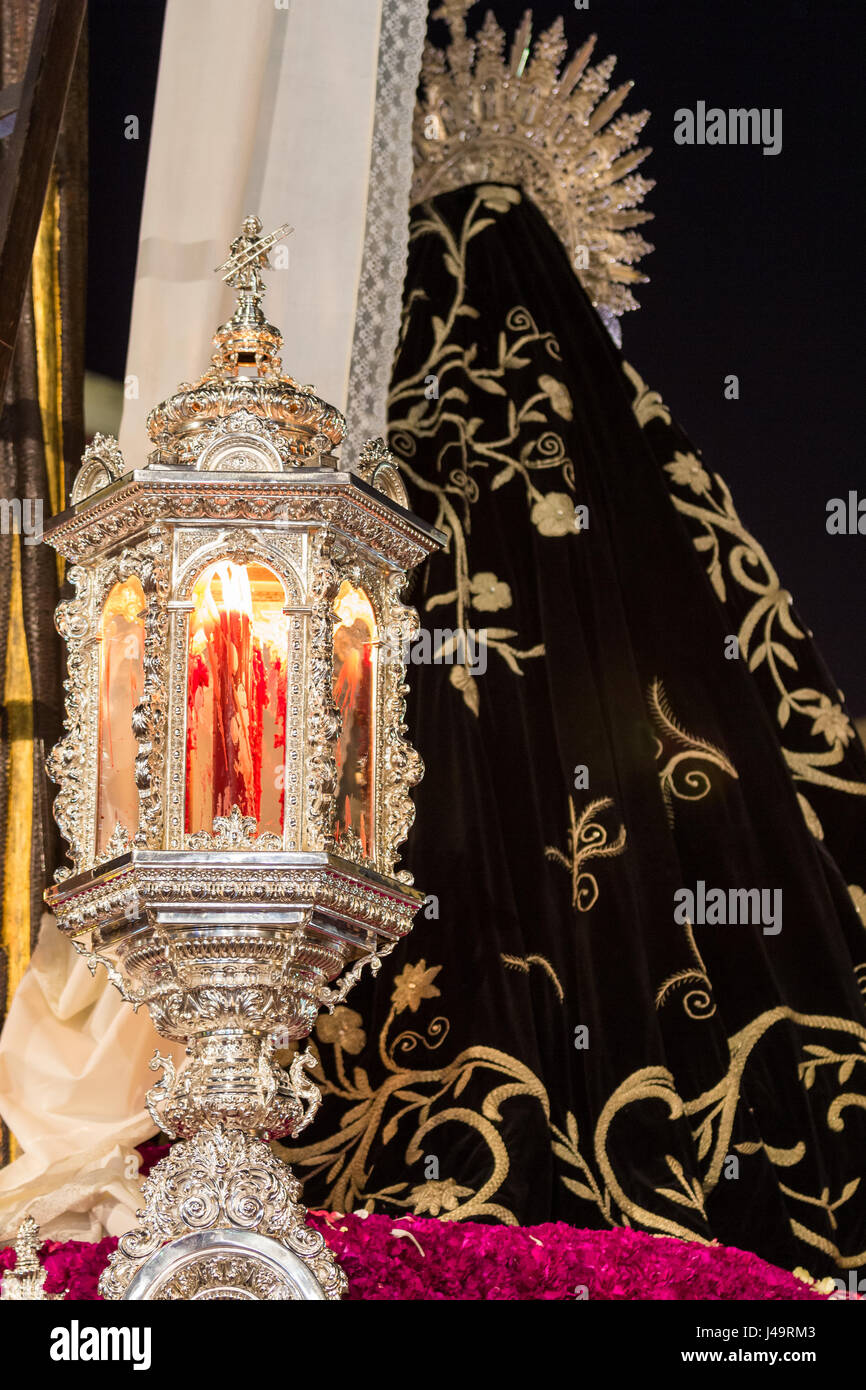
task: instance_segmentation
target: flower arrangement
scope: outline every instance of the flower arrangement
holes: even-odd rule
[[[349,1300],[543,1300],[547,1301],[592,1300],[810,1300],[825,1297],[817,1288],[749,1253],[734,1248],[690,1242],[621,1228],[606,1231],[580,1230],[559,1222],[528,1228],[371,1214],[310,1212],[310,1224],[321,1232],[349,1279]],[[48,1273],[46,1293],[68,1289],[67,1300],[97,1300],[97,1280],[116,1242],[107,1238],[95,1244],[46,1241],[41,1254]],[[14,1266],[14,1250],[0,1250],[0,1272]]]

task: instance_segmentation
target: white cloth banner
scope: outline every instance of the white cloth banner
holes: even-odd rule
[[[382,0],[291,0],[286,8],[267,0],[168,0],[149,154],[127,364],[127,390],[119,440],[128,464],[142,467],[149,444],[145,429],[146,413],[184,382],[197,378],[209,364],[211,336],[232,311],[234,296],[214,273],[248,212],[260,215],[266,232],[288,220],[296,230],[287,242],[288,266],[267,275],[266,317],[284,333],[283,369],[341,410],[345,410],[365,228]]]

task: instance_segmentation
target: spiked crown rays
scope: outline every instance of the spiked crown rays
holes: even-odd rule
[[[505,34],[489,11],[474,41],[467,33],[466,16],[477,0],[445,0],[432,17],[446,20],[451,39],[444,51],[427,44],[422,67],[422,94],[415,111],[413,203],[472,183],[495,182],[517,185],[534,201],[562,242],[577,275],[604,318],[638,307],[628,286],[646,280],[635,264],[653,248],[633,229],[653,217],[639,206],[653,183],[634,172],[651,150],[634,148],[650,113],[617,114],[634,84],[628,82],[611,91],[610,80],[617,59],[610,57],[588,66],[597,39],[592,35],[563,68],[567,47],[561,17],[532,44],[532,13],[526,12],[505,59]]]

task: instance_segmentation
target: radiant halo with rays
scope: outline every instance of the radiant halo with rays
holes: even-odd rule
[[[519,185],[537,205],[563,243],[576,274],[606,321],[638,306],[628,286],[646,280],[635,263],[653,248],[633,229],[653,216],[639,207],[653,183],[634,172],[651,150],[634,147],[650,113],[617,114],[633,86],[630,82],[609,90],[615,57],[588,65],[597,39],[592,35],[563,67],[567,51],[562,17],[532,43],[532,13],[527,11],[505,58],[506,36],[489,11],[475,39],[469,37],[465,18],[477,0],[445,0],[432,17],[446,20],[451,38],[445,50],[426,45],[422,69],[422,91],[414,117],[415,170],[412,203],[470,184],[491,182]]]

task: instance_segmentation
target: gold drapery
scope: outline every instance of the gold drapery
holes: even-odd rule
[[[21,552],[26,537],[22,533],[11,537],[12,563],[3,696],[4,722],[7,733],[7,807],[1,942],[6,961],[4,1013],[29,963],[32,941],[31,918],[31,872],[33,856],[34,803],[34,771],[41,776],[41,768],[34,756],[34,724],[33,687],[24,621]],[[47,512],[62,509],[65,492],[63,452],[62,383],[62,340],[60,310],[59,255],[60,244],[59,201],[56,176],[52,173],[33,257],[31,288],[39,406],[49,497],[42,501]],[[14,1136],[9,1136],[9,1159],[18,1156]],[[58,584],[62,579],[61,561],[58,556]]]
[[[33,688],[24,622],[21,565],[21,551],[25,537],[20,534],[12,537],[12,564],[3,697],[9,746],[7,756],[8,800],[2,919],[2,944],[6,957],[6,993],[4,1011],[29,962],[31,941],[30,904],[30,875],[33,825],[34,753]],[[62,347],[58,266],[59,248],[59,201],[56,178],[52,173],[34,253],[32,271],[32,297],[39,408],[50,499],[43,499],[52,512],[62,509],[64,496],[63,431],[61,389]]]
[[[83,448],[83,366],[86,246],[87,66],[84,36],[70,89],[33,254],[30,283],[24,299],[0,427],[0,493],[5,503],[0,539],[0,871],[2,875],[2,907],[0,911],[0,1023],[27,967],[40,925],[42,891],[53,875],[60,846],[50,813],[43,759],[59,735],[63,677],[62,656],[52,620],[63,579],[63,566],[39,541],[39,504],[43,521],[65,506],[67,478]],[[37,9],[36,0],[0,0],[0,86],[23,81]],[[13,1155],[7,1133],[0,1127],[0,1164]],[[0,165],[9,157],[8,141],[0,152]]]

